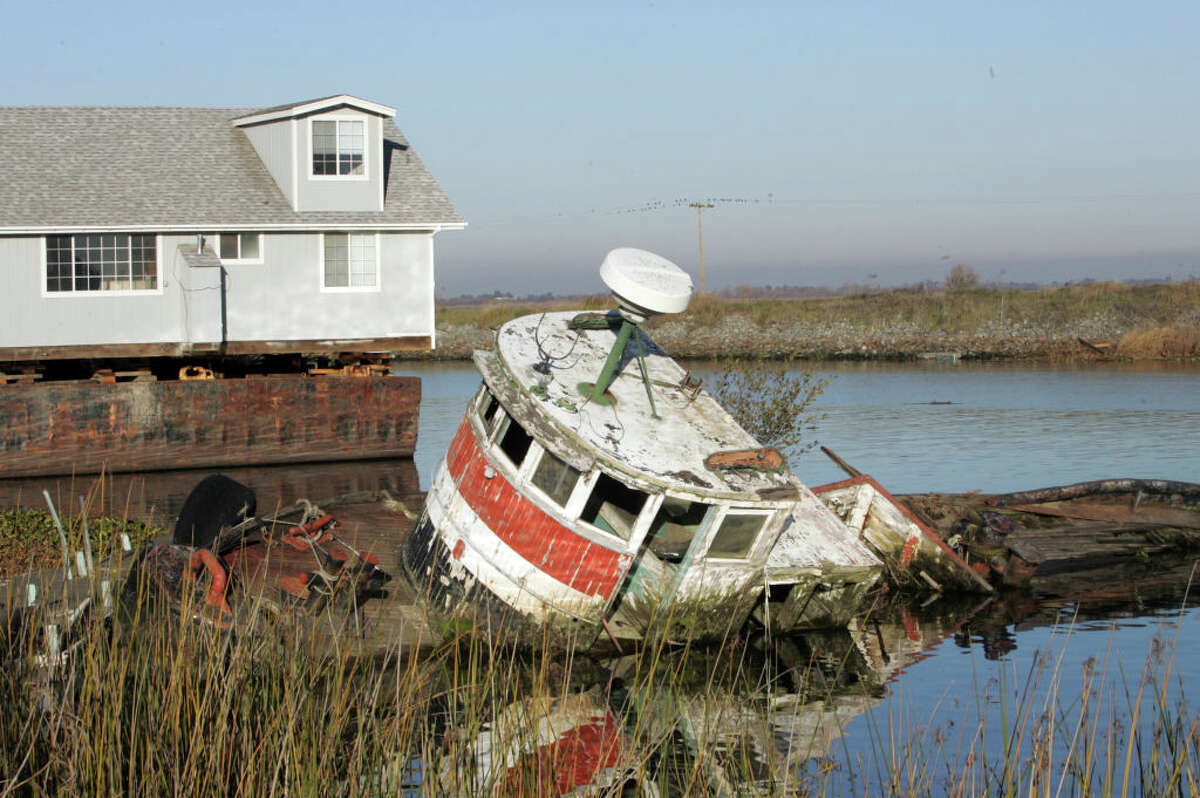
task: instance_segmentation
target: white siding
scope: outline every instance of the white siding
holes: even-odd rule
[[[275,341],[433,336],[433,250],[431,233],[379,235],[380,282],[379,291],[322,292],[320,233],[263,234],[263,264],[226,263],[225,332],[227,341]],[[155,343],[212,344],[222,340],[221,269],[190,266],[179,252],[179,244],[195,244],[195,235],[159,235],[159,275],[162,291],[120,296],[102,293],[44,296],[43,237],[0,238],[0,295],[6,303],[0,317],[0,347],[23,347]]]
[[[383,165],[382,118],[350,109],[340,110],[297,120],[296,150],[297,188],[298,192],[296,209],[300,211],[381,211],[383,199],[382,181]],[[313,119],[360,119],[365,122],[364,158],[366,167],[367,179],[338,178],[315,178],[312,174],[311,125]]]
[[[322,292],[322,257],[320,233],[272,234],[264,235],[264,264],[227,264],[228,318],[228,341],[301,340],[432,336],[434,324],[432,312],[433,283],[432,234],[383,234],[379,236],[380,280],[379,291]]]
[[[65,293],[45,296],[44,239],[40,237],[0,237],[0,295],[4,301],[0,319],[0,347],[65,346],[73,345],[177,342],[184,340],[181,290],[174,274],[184,268],[182,260],[173,254],[180,239],[160,237],[159,279],[164,290],[130,295],[106,295],[102,292]]]
[[[293,127],[296,123],[292,120],[283,120],[276,122],[264,124],[242,129],[279,187],[294,209],[297,207],[295,168],[296,161],[294,153]]]

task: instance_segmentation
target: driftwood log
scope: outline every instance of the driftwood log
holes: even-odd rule
[[[1032,504],[1075,499],[1088,496],[1127,493],[1139,493],[1170,496],[1175,495],[1189,499],[1200,499],[1200,484],[1168,480],[1123,478],[1091,481],[1034,490],[994,495],[987,499],[988,504],[999,507],[1015,504]]]

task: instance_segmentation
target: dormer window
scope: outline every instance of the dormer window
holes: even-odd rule
[[[334,119],[311,121],[312,149],[312,176],[365,176],[364,148],[365,136],[365,124],[363,120]]]

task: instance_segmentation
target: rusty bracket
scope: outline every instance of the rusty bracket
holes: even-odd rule
[[[782,455],[777,449],[765,448],[716,452],[708,456],[705,461],[706,468],[713,470],[744,469],[767,472],[780,472],[785,466],[785,461]]]
[[[390,371],[390,366],[383,364],[348,364],[339,369],[332,368],[309,368],[307,373],[311,376],[350,377],[367,377],[386,376]]]
[[[179,373],[179,379],[184,381],[195,380],[213,380],[217,377],[211,369],[201,366],[189,365],[180,368]]]

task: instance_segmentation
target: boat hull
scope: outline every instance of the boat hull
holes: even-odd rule
[[[315,377],[288,375],[239,379],[113,383],[70,381],[0,386],[0,417],[5,420],[0,436],[0,477],[15,477],[312,462],[412,456],[416,443],[421,380],[414,377]]]
[[[483,618],[533,630],[548,629],[556,637],[569,637],[575,645],[586,644],[598,634],[610,602],[629,570],[629,556],[593,542],[558,522],[512,484],[499,463],[492,463],[480,446],[469,418],[465,417],[433,479],[422,516],[405,547],[405,566],[416,587],[427,594],[430,608],[442,616]]]

